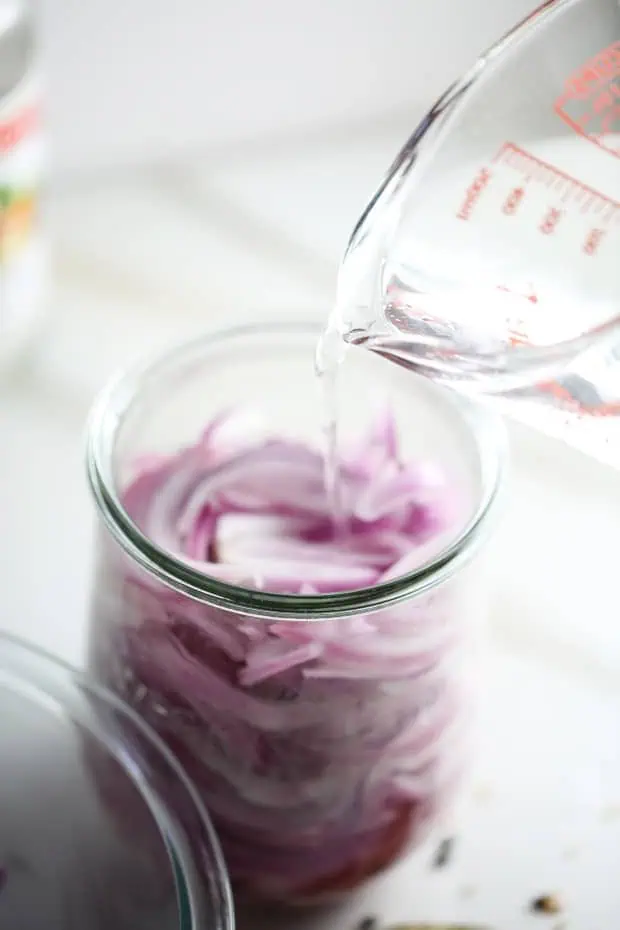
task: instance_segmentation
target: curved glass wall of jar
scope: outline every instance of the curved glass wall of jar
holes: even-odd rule
[[[99,400],[90,424],[88,462],[91,487],[101,516],[92,610],[90,661],[92,673],[142,715],[179,758],[199,790],[219,832],[234,886],[252,895],[288,903],[317,901],[352,890],[391,864],[422,839],[445,810],[461,774],[472,668],[469,645],[489,592],[482,558],[473,559],[488,535],[502,479],[504,432],[494,415],[439,386],[402,371],[363,349],[352,349],[340,373],[337,393],[340,450],[347,449],[387,406],[396,423],[400,461],[423,460],[444,472],[438,496],[450,498],[450,521],[407,552],[402,572],[387,572],[366,587],[334,583],[328,593],[315,593],[300,574],[298,592],[275,590],[258,578],[262,543],[254,547],[247,521],[228,548],[253,559],[245,585],[222,564],[224,541],[209,539],[214,503],[239,461],[235,443],[250,443],[250,422],[221,420],[223,411],[250,406],[273,436],[321,446],[325,416],[313,364],[318,327],[288,323],[232,330],[188,345],[114,383]],[[288,452],[283,452],[270,486],[284,493]]]

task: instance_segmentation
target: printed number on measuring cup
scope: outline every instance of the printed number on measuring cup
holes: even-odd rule
[[[589,233],[583,247],[583,251],[590,256],[595,254],[605,234],[605,230],[598,228],[593,228]]]
[[[539,227],[540,232],[546,235],[551,235],[555,230],[562,216],[562,211],[557,208],[552,207],[548,211],[544,219]]]
[[[525,191],[523,187],[515,187],[510,193],[506,199],[502,207],[502,212],[507,215],[513,215],[517,210],[525,195]]]

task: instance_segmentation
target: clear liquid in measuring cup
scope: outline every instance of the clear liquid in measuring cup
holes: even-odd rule
[[[342,357],[333,348],[335,340],[364,347],[403,367],[466,392],[498,397],[506,413],[579,447],[599,459],[620,465],[620,339],[612,324],[620,315],[620,164],[617,157],[574,136],[530,141],[528,149],[506,142],[485,162],[472,162],[449,172],[432,172],[424,185],[412,190],[387,235],[385,228],[369,235],[356,252],[348,253],[341,270],[337,302],[318,353],[324,369],[338,364]],[[608,138],[606,144],[620,153],[620,136]],[[592,329],[602,328],[592,349]]]

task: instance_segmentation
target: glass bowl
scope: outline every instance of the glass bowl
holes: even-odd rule
[[[234,920],[228,877],[215,833],[199,797],[173,756],[128,707],[62,662],[6,634],[0,637],[0,926],[18,930],[72,930],[77,927],[100,930],[233,930]],[[176,789],[170,796],[166,788],[172,780]]]

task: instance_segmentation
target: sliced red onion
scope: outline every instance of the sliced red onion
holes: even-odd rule
[[[96,600],[93,661],[100,676],[140,711],[171,746],[203,794],[218,827],[233,880],[256,892],[288,899],[312,897],[352,887],[391,863],[413,838],[419,840],[445,800],[446,784],[460,763],[458,732],[464,707],[453,660],[459,649],[465,608],[453,583],[415,600],[374,613],[336,620],[268,621],[239,616],[179,595],[145,576],[109,544],[104,549]],[[322,455],[300,443],[253,432],[230,412],[209,424],[196,445],[171,457],[149,456],[125,492],[124,503],[131,518],[150,541],[214,579],[266,591],[306,597],[373,586],[417,570],[454,526],[459,501],[448,477],[432,462],[401,462],[393,417],[384,413],[361,442],[342,453],[342,518],[335,527],[324,488]]]
[[[172,553],[185,556],[193,565],[203,563],[205,570],[220,579],[283,593],[300,593],[302,585],[310,585],[317,594],[367,587],[393,577],[393,567],[414,550],[450,527],[453,504],[445,476],[431,463],[404,466],[398,461],[395,425],[387,414],[379,420],[360,449],[368,458],[346,456],[341,472],[343,509],[348,530],[337,537],[324,488],[322,455],[298,443],[269,438],[250,446],[230,438],[242,432],[230,427],[230,415],[205,430],[198,445],[169,460],[151,459],[148,470],[136,478],[125,494],[125,505],[132,518],[151,540]],[[224,455],[216,443],[226,429],[229,436]]]

